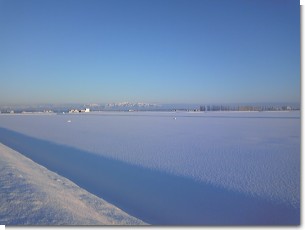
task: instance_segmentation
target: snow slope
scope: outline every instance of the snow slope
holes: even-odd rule
[[[114,206],[82,189],[69,180],[52,172],[41,166],[17,152],[0,143],[0,224],[11,225],[140,225],[145,223],[127,214]]]

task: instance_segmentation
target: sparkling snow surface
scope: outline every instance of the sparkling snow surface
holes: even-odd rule
[[[0,115],[0,126],[26,135],[77,148],[144,167],[158,170],[180,176],[191,178],[200,182],[205,182],[228,189],[281,202],[298,207],[300,200],[300,112],[213,112],[207,113],[193,112],[100,112],[99,113],[54,115]]]

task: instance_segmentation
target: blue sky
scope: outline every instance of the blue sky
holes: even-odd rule
[[[298,0],[166,0],[0,0],[0,104],[67,103],[100,103],[125,101],[136,102],[173,103],[219,103],[300,102],[300,11]]]

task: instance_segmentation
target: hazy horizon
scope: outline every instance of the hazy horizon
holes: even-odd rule
[[[237,103],[239,102],[225,103],[218,102],[212,103],[209,102],[187,103],[178,102],[174,103],[161,103],[157,102],[135,101],[110,101],[108,102],[83,102],[85,103],[79,102],[65,102],[59,103],[61,102],[55,103],[12,103],[0,104],[0,107],[11,106],[21,107],[24,106],[45,106],[49,105],[54,106],[62,106],[75,105],[100,106],[110,104],[114,104],[127,103],[134,104],[143,103],[153,105],[206,105],[301,105],[300,102],[247,102],[243,102]]]
[[[244,103],[300,103],[300,8],[298,0],[293,1],[259,0],[255,1],[227,0],[214,1],[210,0],[141,0],[93,0],[85,1],[81,0],[45,1],[30,0],[26,1],[16,0],[6,1],[0,0],[0,28],[2,32],[0,39],[0,74],[1,78],[0,95],[0,105],[30,104],[105,103],[127,101],[166,104],[200,104],[204,103],[217,104]]]

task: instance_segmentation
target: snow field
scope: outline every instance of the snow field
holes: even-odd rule
[[[300,117],[299,112],[247,112],[241,113],[227,112],[205,113],[167,112],[135,112],[131,113],[117,112],[106,112],[75,115],[37,116],[24,116],[4,115],[0,116],[0,126],[26,135],[77,148],[144,167],[154,169],[208,183],[228,189],[248,194],[252,196],[257,196],[298,207],[300,202]]]

